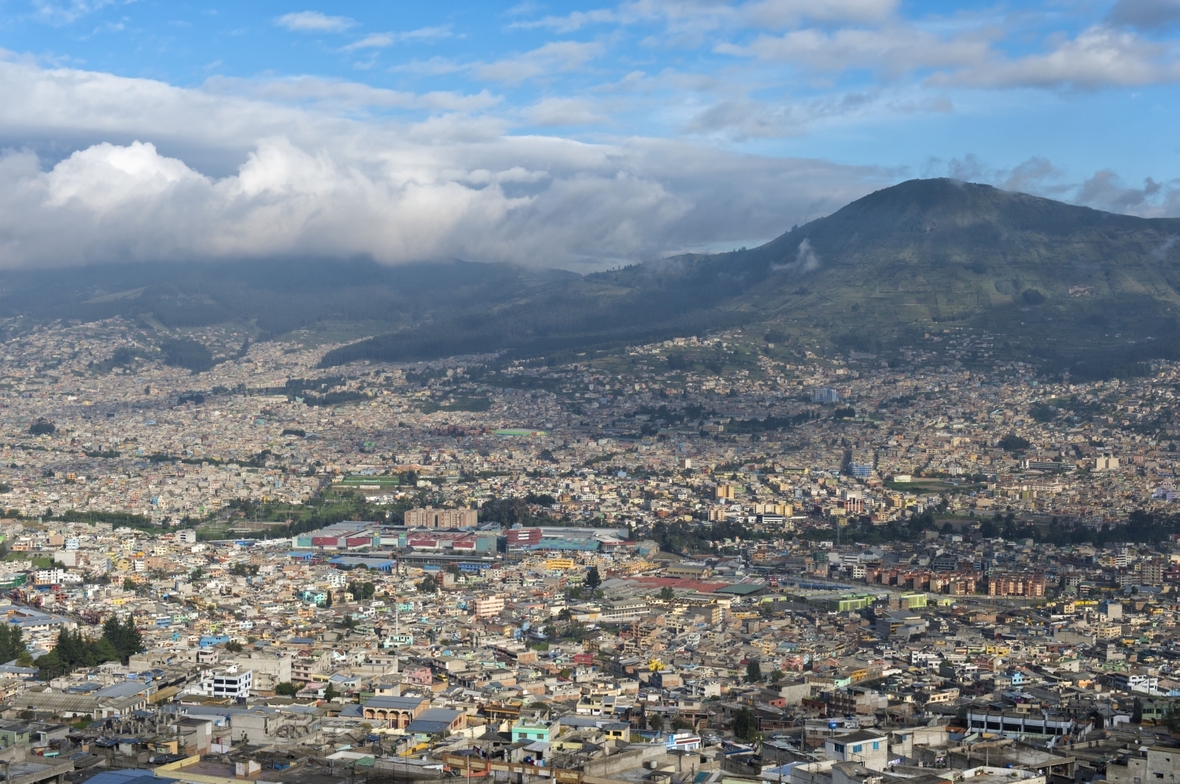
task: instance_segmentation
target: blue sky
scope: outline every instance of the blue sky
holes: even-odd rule
[[[1180,215],[1180,0],[1057,0],[999,3],[878,0],[629,0],[619,3],[198,3],[107,0],[0,0],[0,263],[12,266],[136,259],[242,258],[306,253],[372,256],[388,263],[450,257],[591,269],[684,251],[755,244],[880,187],[913,177],[953,176],[1144,216]]]

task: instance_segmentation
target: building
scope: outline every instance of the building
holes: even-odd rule
[[[436,509],[428,505],[427,507],[408,510],[404,513],[404,523],[406,527],[447,528],[471,528],[476,526],[478,521],[478,514],[475,510],[467,509]]]
[[[253,670],[240,671],[236,666],[224,669],[210,671],[203,676],[198,686],[199,692],[203,695],[216,698],[237,699],[244,699],[249,697],[253,682]]]
[[[988,596],[1017,596],[1040,597],[1045,596],[1046,580],[1044,574],[1017,574],[998,572],[988,574]]]
[[[835,388],[813,388],[811,395],[811,399],[812,403],[831,404],[839,402],[840,398],[839,393]]]
[[[362,713],[365,720],[371,722],[377,722],[381,726],[401,729],[405,729],[420,715],[430,707],[429,699],[413,696],[374,696],[362,704]]]
[[[854,732],[829,738],[825,742],[825,754],[830,758],[839,762],[857,762],[870,770],[883,771],[887,768],[889,756],[887,737],[874,731],[859,730]]]
[[[65,571],[59,568],[50,568],[48,569],[40,569],[36,571],[34,580],[35,584],[40,586],[61,584],[64,580],[65,576]]]
[[[1180,772],[1180,749],[1151,746],[1145,749],[1139,749],[1120,760],[1110,762],[1107,767],[1107,779],[1110,784],[1145,784],[1156,781],[1174,781]]]
[[[472,604],[472,613],[477,617],[494,617],[500,614],[504,610],[505,606],[504,598],[499,595],[493,595],[491,596],[479,597],[474,600]]]

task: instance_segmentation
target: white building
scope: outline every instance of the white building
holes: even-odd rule
[[[860,730],[850,733],[829,738],[825,742],[824,752],[830,758],[838,762],[858,762],[869,770],[884,771],[887,767],[889,751],[887,737],[874,731],[866,730]]]
[[[52,568],[48,569],[40,569],[36,571],[34,581],[36,585],[53,585],[62,583],[64,581],[65,571],[59,568]]]
[[[235,665],[227,668],[206,672],[198,686],[198,692],[206,696],[232,699],[243,698],[248,698],[253,684],[253,670],[240,670]]]

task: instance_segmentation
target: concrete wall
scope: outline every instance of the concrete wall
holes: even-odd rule
[[[584,767],[585,776],[602,777],[608,777],[618,773],[622,773],[644,767],[644,763],[655,761],[659,765],[665,765],[675,761],[668,757],[666,747],[662,744],[649,744],[651,745],[634,746],[623,752],[608,757],[587,762]]]

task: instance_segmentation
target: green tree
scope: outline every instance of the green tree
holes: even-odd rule
[[[324,692],[324,699],[328,701],[334,700],[338,695],[338,693],[335,688],[333,684],[329,683],[327,687]]]
[[[772,671],[769,677],[771,682],[776,684],[782,680],[786,676],[781,670],[775,669],[777,670]]]
[[[126,664],[130,656],[140,652],[143,648],[142,637],[131,615],[127,615],[122,620],[113,614],[103,623],[103,638],[109,641],[117,653],[117,658]]]
[[[124,578],[122,586],[124,591],[137,591],[138,585],[132,578],[128,577]]]
[[[330,591],[325,592],[325,598],[322,606],[325,608],[331,608],[333,601],[332,595]]]
[[[417,589],[421,592],[430,594],[434,594],[438,592],[439,588],[438,582],[433,575],[427,574],[417,585]]]
[[[756,717],[748,708],[742,707],[732,713],[729,728],[738,740],[749,742],[756,740],[758,735],[758,726]]]
[[[665,586],[660,589],[658,596],[659,599],[665,601],[672,601],[675,595],[674,590],[669,586]]]
[[[283,682],[276,685],[275,690],[276,695],[282,696],[293,697],[299,693],[300,687],[296,684],[289,682]]]
[[[757,660],[752,660],[747,663],[746,670],[746,682],[752,684],[762,680],[762,674],[760,664]]]
[[[591,591],[597,590],[602,582],[597,566],[591,566],[587,571],[584,581],[584,586]]]
[[[0,627],[0,663],[6,663],[18,658],[23,654],[27,654],[27,648],[23,639],[23,630],[18,626],[10,624]]]
[[[230,652],[235,653],[240,653],[243,649],[243,644],[235,640],[231,640],[225,643],[225,649]]]
[[[651,728],[657,732],[661,732],[664,724],[664,719],[662,715],[658,713],[653,713],[648,716],[648,723]]]
[[[1000,439],[997,446],[1006,451],[1020,452],[1029,448],[1031,444],[1028,440],[1011,432]]]

